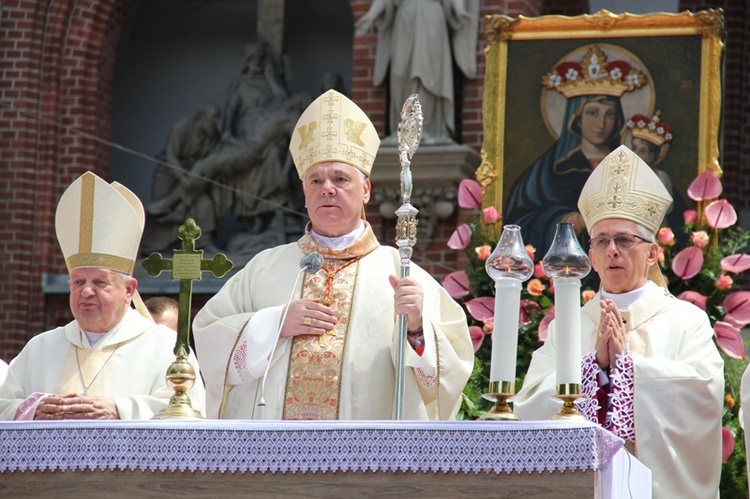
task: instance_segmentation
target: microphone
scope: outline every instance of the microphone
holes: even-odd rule
[[[324,261],[323,257],[319,253],[315,252],[312,252],[307,254],[301,259],[300,264],[301,269],[306,272],[312,275],[316,273],[322,268]]]
[[[272,350],[268,357],[268,363],[261,381],[260,396],[260,400],[258,404],[259,412],[259,419],[264,419],[264,412],[266,404],[264,396],[265,390],[265,385],[272,359],[274,355],[287,314],[289,306],[292,300],[297,284],[302,273],[315,274],[322,268],[324,261],[323,257],[318,252],[312,252],[303,256],[300,262],[301,269],[297,274],[288,299],[275,336],[276,336]]]

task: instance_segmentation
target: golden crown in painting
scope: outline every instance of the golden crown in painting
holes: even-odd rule
[[[592,172],[582,190],[578,202],[578,207],[589,231],[601,220],[613,218],[630,220],[644,226],[653,233],[657,232],[666,213],[672,202],[672,198],[660,179],[642,159],[627,147],[623,145],[611,152]]]
[[[642,139],[658,146],[660,146],[671,141],[673,137],[671,128],[668,124],[661,121],[661,113],[658,109],[652,118],[639,114],[635,115],[628,120],[626,125],[631,131],[633,137]]]
[[[145,215],[143,207],[136,195],[122,185],[116,182],[109,184],[91,172],[86,172],[69,186],[63,194],[58,204],[55,217],[56,232],[69,272],[76,268],[83,267],[104,268],[132,275],[145,222]]]
[[[591,45],[585,53],[581,62],[573,61],[565,61],[557,65],[553,70],[542,77],[542,84],[549,89],[558,91],[568,98],[584,95],[605,95],[619,97],[624,93],[632,91],[646,84],[646,76],[639,70],[626,61],[622,60],[608,61],[606,54],[597,45]]]
[[[300,178],[302,178],[309,167],[321,162],[336,161],[350,164],[369,177],[380,143],[380,139],[374,126],[368,117],[354,102],[335,90],[329,90],[310,104],[296,124],[289,147]]]

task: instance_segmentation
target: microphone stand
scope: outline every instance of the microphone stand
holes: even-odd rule
[[[399,159],[401,166],[400,180],[402,204],[396,212],[398,218],[396,228],[396,243],[399,249],[400,263],[400,278],[408,277],[410,272],[410,262],[413,247],[416,243],[417,222],[416,217],[418,210],[409,203],[412,190],[412,174],[410,168],[410,160],[419,145],[422,134],[423,115],[417,94],[412,94],[404,103],[401,113],[401,121],[398,126],[398,143]],[[397,326],[398,330],[395,416],[395,420],[401,420],[403,416],[403,406],[405,355],[407,331],[407,317],[403,314],[399,314],[397,318]]]
[[[295,280],[285,307],[275,336],[275,340],[271,351],[268,357],[268,362],[261,381],[260,394],[260,400],[258,404],[259,414],[259,419],[265,419],[265,386],[272,359],[275,353],[283,326],[285,322],[289,306],[293,298],[300,277],[305,271],[314,274],[322,267],[323,257],[317,253],[313,252],[304,256],[301,262],[302,267],[296,276]]]

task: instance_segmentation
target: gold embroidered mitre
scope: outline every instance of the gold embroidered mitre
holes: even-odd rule
[[[335,90],[329,90],[311,103],[301,116],[295,127],[289,147],[301,180],[308,168],[318,163],[332,161],[347,163],[361,171],[369,177],[380,143],[380,139],[374,126],[367,116],[354,102]]]
[[[654,233],[657,232],[666,213],[672,202],[672,198],[660,179],[642,159],[627,147],[622,145],[610,153],[592,172],[582,190],[578,202],[578,207],[589,231],[601,220],[613,218],[630,220],[642,225]]]
[[[78,267],[104,268],[132,275],[145,222],[145,215],[143,207],[136,195],[122,185],[116,182],[109,184],[91,172],[86,172],[69,186],[63,194],[58,204],[55,217],[56,232],[69,272]]]

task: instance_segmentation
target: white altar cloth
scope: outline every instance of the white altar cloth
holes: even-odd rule
[[[60,470],[113,470],[235,472],[303,472],[391,471],[475,473],[506,473],[601,470],[623,446],[623,441],[606,430],[589,423],[554,421],[518,422],[462,421],[449,422],[379,421],[279,422],[201,420],[197,421],[17,422],[0,422],[0,472]]]

